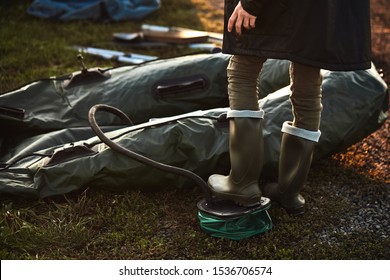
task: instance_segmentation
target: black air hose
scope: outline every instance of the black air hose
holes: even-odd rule
[[[205,181],[201,177],[194,173],[188,170],[181,168],[161,163],[136,153],[125,148],[117,144],[107,137],[105,135],[97,124],[95,116],[97,111],[103,111],[112,113],[124,120],[129,124],[132,124],[131,120],[129,119],[127,115],[118,109],[114,107],[107,105],[103,104],[99,104],[92,107],[89,111],[88,117],[90,125],[93,130],[100,140],[110,147],[113,150],[127,156],[132,159],[142,163],[146,165],[151,166],[159,170],[167,172],[186,177],[194,181],[202,190],[205,196],[205,199],[209,202],[211,202],[211,192],[208,187]]]

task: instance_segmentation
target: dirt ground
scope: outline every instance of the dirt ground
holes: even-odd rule
[[[390,184],[390,150],[389,131],[390,121],[388,117],[386,122],[381,128],[358,143],[348,148],[346,152],[335,155],[334,157],[347,167],[355,168],[357,172],[365,174],[374,179],[381,179]],[[388,9],[390,6],[390,0],[371,0],[372,44],[373,61],[375,65],[382,74],[384,79],[388,86],[390,85],[390,14]]]

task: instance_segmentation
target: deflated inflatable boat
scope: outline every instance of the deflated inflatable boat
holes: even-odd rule
[[[109,138],[119,145],[156,161],[190,170],[205,179],[212,173],[227,173],[229,169],[228,142],[229,127],[224,116],[228,109],[226,70],[229,56],[221,54],[202,54],[155,61],[135,66],[126,66],[110,69],[89,69],[61,77],[35,81],[16,90],[0,95],[0,163],[0,192],[39,198],[68,193],[89,185],[117,189],[173,186],[180,187],[194,185],[188,178],[160,171],[118,154],[96,137],[88,121],[88,112],[95,104],[107,104],[122,110],[131,120],[126,124],[114,115],[101,112],[96,115],[96,120]],[[386,85],[374,67],[368,70],[352,72],[337,72],[323,71],[323,108],[321,130],[322,134],[314,155],[316,160],[359,141],[380,127],[387,118],[388,95]],[[276,178],[278,164],[282,123],[292,118],[291,107],[289,100],[289,61],[268,60],[259,79],[259,104],[266,113],[264,121],[265,153],[265,164],[263,176]]]

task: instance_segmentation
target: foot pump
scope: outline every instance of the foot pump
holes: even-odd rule
[[[204,198],[197,203],[200,226],[203,231],[212,236],[238,240],[246,238],[266,232],[272,228],[272,220],[267,211],[271,204],[268,198],[263,197],[257,206],[249,207],[245,207],[239,206],[229,201],[222,201],[212,198],[211,192],[206,183],[200,176],[188,170],[158,162],[129,150],[115,143],[105,135],[97,124],[95,116],[97,111],[103,111],[112,113],[131,124],[131,121],[126,114],[114,107],[102,104],[99,104],[92,107],[89,112],[89,122],[93,130],[100,139],[113,150],[125,155],[134,160],[163,171],[186,177],[194,181],[202,190],[204,194]]]

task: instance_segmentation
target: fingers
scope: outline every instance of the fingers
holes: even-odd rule
[[[228,32],[232,32],[233,30],[233,26],[235,25],[237,18],[237,13],[233,12],[233,13],[229,19],[228,24]]]
[[[237,34],[240,35],[242,34],[242,32],[243,18],[239,16],[238,17],[235,24],[235,29]]]
[[[255,28],[256,16],[253,16],[244,10],[239,2],[228,21],[228,32],[232,32],[234,27],[237,34],[240,35],[242,34],[242,27],[249,30],[250,29]]]
[[[257,17],[252,16],[250,19],[249,24],[249,28],[248,29],[256,28],[255,27],[255,25]]]

